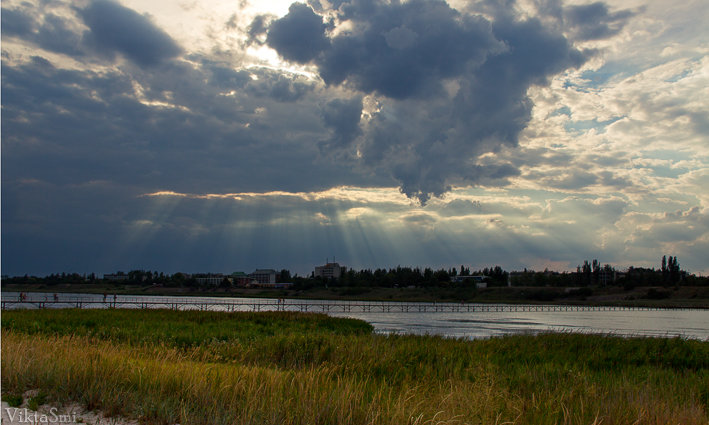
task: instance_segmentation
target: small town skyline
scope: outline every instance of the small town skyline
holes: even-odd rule
[[[693,273],[683,268],[676,256],[669,255],[663,255],[657,266],[641,266],[629,265],[625,267],[619,267],[609,263],[604,263],[596,259],[582,261],[573,269],[562,270],[545,268],[541,270],[537,269],[524,267],[520,269],[507,269],[496,264],[477,267],[464,264],[457,266],[404,265],[400,264],[393,266],[356,268],[335,261],[336,257],[327,257],[325,262],[321,264],[313,264],[309,271],[301,273],[282,266],[274,265],[256,268],[243,267],[237,270],[227,271],[223,270],[219,271],[161,271],[155,268],[130,268],[103,273],[89,272],[78,273],[74,271],[53,272],[45,276],[71,274],[83,276],[93,276],[98,279],[113,280],[119,281],[128,279],[129,274],[137,272],[150,274],[155,276],[162,275],[168,276],[178,274],[196,278],[253,276],[261,273],[268,273],[277,276],[282,273],[287,272],[289,276],[304,278],[311,277],[338,278],[348,270],[389,270],[403,267],[413,270],[444,270],[450,272],[452,276],[459,275],[472,275],[470,270],[479,272],[496,269],[509,273],[536,272],[545,272],[564,274],[578,273],[593,270],[610,270],[623,273],[633,269],[642,269],[662,271],[669,270],[687,275],[704,276],[700,273]],[[251,269],[255,270],[250,273],[243,271]],[[3,278],[10,277],[10,275],[3,274]],[[30,274],[25,273],[14,277]]]

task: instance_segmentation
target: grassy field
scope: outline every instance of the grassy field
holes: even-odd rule
[[[371,326],[361,321],[310,314],[277,312],[259,313],[178,312],[155,310],[39,310],[2,312],[2,397],[9,399],[36,388],[51,401],[73,401],[152,424],[552,424],[709,424],[709,342],[676,339],[626,338],[571,334],[546,334],[535,336],[512,336],[472,341],[416,336],[387,336],[371,334]]]

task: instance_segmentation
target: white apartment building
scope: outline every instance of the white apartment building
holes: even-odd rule
[[[276,271],[272,269],[258,269],[249,275],[251,279],[255,280],[260,284],[275,284],[276,280]]]
[[[329,262],[322,266],[316,266],[314,270],[314,277],[320,277],[326,279],[332,278],[337,279],[341,277],[343,267],[338,264],[340,263],[333,262],[331,263]]]

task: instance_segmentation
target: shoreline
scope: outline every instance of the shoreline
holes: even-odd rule
[[[2,292],[51,293],[72,293],[97,295],[104,294],[115,295],[201,297],[328,300],[334,301],[399,302],[430,302],[490,304],[510,304],[609,307],[680,309],[709,309],[709,287],[690,287],[666,288],[654,286],[638,287],[628,290],[616,287],[590,288],[591,295],[573,295],[574,288],[552,287],[496,287],[466,291],[455,290],[446,288],[375,288],[349,287],[313,288],[302,290],[288,289],[238,288],[206,288],[202,289],[153,286],[109,284],[103,285],[71,284],[45,285],[24,285],[2,284]],[[657,295],[667,298],[656,299],[648,298]]]

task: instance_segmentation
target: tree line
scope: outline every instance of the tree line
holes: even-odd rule
[[[341,276],[336,279],[324,279],[314,276],[301,277],[284,268],[276,273],[276,282],[292,282],[295,289],[307,289],[320,286],[349,287],[456,287],[473,285],[470,280],[455,279],[459,276],[482,276],[487,287],[519,286],[583,287],[588,286],[622,286],[628,288],[636,286],[709,285],[709,278],[690,274],[680,268],[679,262],[676,256],[663,256],[659,268],[630,267],[626,270],[620,271],[608,264],[601,264],[596,258],[590,261],[586,260],[578,266],[575,272],[541,271],[527,270],[507,272],[498,265],[475,270],[465,266],[438,269],[401,266],[393,268],[382,268],[358,270],[343,268]],[[98,277],[94,274],[58,273],[42,277],[31,276],[3,277],[3,283],[56,285],[62,283],[110,283],[166,286],[171,287],[200,287],[195,275],[180,273],[168,274],[156,271],[133,270],[127,273],[117,272],[123,279],[117,282]],[[220,286],[228,287],[233,285],[226,276]]]

